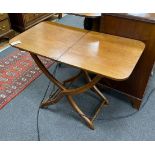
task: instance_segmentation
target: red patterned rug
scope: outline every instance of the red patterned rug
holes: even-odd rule
[[[14,49],[11,53],[2,58],[0,56],[0,109],[1,109],[11,100],[15,97],[21,92],[34,80],[38,77],[41,73],[40,69],[37,67],[35,63],[31,57],[29,53],[23,51],[17,50],[19,49]],[[50,67],[53,63],[52,60],[46,58],[40,57],[41,61],[45,64],[46,67]],[[3,51],[0,53],[1,54]]]

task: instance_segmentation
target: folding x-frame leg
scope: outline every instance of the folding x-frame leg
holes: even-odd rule
[[[95,85],[96,84],[102,79],[102,76],[98,75],[92,79],[89,76],[87,71],[82,71],[77,75],[67,80],[66,80],[62,83],[55,78],[46,68],[42,63],[36,54],[34,54],[30,53],[32,57],[38,66],[43,72],[50,80],[52,82],[59,88],[53,96],[53,97],[44,102],[41,106],[42,107],[46,107],[49,105],[55,104],[56,103],[64,96],[66,96],[69,102],[75,111],[84,119],[88,126],[92,129],[94,129],[93,121],[94,121],[102,107],[108,104],[108,100],[106,98],[98,89]],[[82,93],[88,90],[88,89],[92,89],[97,95],[99,95],[102,100],[100,105],[96,111],[92,119],[88,118],[81,110],[72,96],[75,95]],[[70,89],[72,88],[67,88],[63,85],[66,83],[71,82],[77,79],[82,73],[83,72],[85,77],[88,81],[88,83],[83,86],[82,86],[78,88]]]

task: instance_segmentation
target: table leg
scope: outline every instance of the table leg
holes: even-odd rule
[[[95,93],[101,97],[101,99],[105,100],[107,105],[109,102],[108,100],[96,86],[94,85],[92,88],[92,89]],[[92,82],[90,81],[92,80],[87,71],[84,71],[84,73],[85,77],[88,82]]]
[[[95,85],[102,79],[102,76],[98,75],[92,79],[89,78],[89,75],[87,78],[89,79],[88,83],[78,88],[72,88],[74,89],[68,88],[67,88],[50,73],[43,64],[40,60],[36,54],[34,54],[30,53],[32,57],[38,66],[47,77],[50,81],[58,87],[58,92],[57,90],[53,97],[42,103],[41,107],[46,107],[49,105],[55,104],[64,96],[66,96],[69,102],[75,111],[84,119],[87,124],[89,128],[94,129],[93,121],[94,121],[97,116],[99,112],[103,106],[108,104],[108,101],[104,96],[98,89]],[[93,88],[96,93],[100,96],[102,100],[101,104],[97,110],[92,118],[93,119],[88,118],[81,110],[78,106],[76,102],[74,100],[72,96],[75,95],[82,93],[88,90],[88,89],[92,89]],[[64,81],[64,83],[75,81],[76,79],[80,77],[81,73],[84,72],[87,74],[87,72],[86,71],[82,71],[77,75],[72,77],[67,80]]]
[[[90,120],[80,109],[77,104],[74,100],[71,95],[67,95],[67,98],[74,110],[85,120],[89,128],[94,129],[93,121]]]

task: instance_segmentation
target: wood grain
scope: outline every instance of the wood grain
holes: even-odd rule
[[[128,38],[135,39],[139,40],[145,43],[145,49],[143,53],[134,70],[131,75],[126,81],[118,82],[112,80],[106,79],[104,79],[102,83],[105,84],[111,88],[113,88],[129,96],[131,100],[135,103],[134,107],[140,108],[140,105],[142,101],[144,94],[150,75],[152,69],[155,61],[155,23],[155,14],[103,14],[101,18],[101,23],[100,30],[101,32]]]
[[[155,24],[155,13],[103,13],[103,15],[111,15],[109,16],[124,18],[134,20],[140,21],[148,23],[152,23]]]
[[[27,31],[19,35],[10,41],[10,43],[19,40],[23,43],[14,46],[24,50],[29,51],[38,55],[44,56],[76,67],[96,73],[115,80],[124,80],[128,78],[132,72],[145,47],[144,43],[139,41],[105,34],[89,31],[84,30],[63,25],[49,22],[43,22],[34,27]]]
[[[22,32],[41,22],[48,19],[49,18],[50,18],[55,14],[53,13],[9,13],[10,21],[11,19],[11,24],[14,30],[19,31],[17,32]]]
[[[0,13],[0,39],[9,39],[15,36],[13,35],[15,34],[13,30],[11,28],[10,21],[7,13]]]
[[[43,22],[26,31],[12,39],[10,42],[11,43],[15,41],[20,40],[22,43],[15,46],[16,47],[23,50],[29,51],[36,54],[57,60],[65,51],[78,41],[81,37],[87,33],[87,31],[76,28],[70,27],[55,23],[49,22]]]
[[[145,46],[142,42],[135,40],[119,37],[106,34],[103,34],[95,32],[90,32],[86,35],[75,45],[58,60],[62,62],[85,70],[87,70],[96,73],[115,80],[124,80],[128,78],[132,72],[141,55],[143,51]]]

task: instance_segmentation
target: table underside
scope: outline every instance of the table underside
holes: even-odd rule
[[[56,104],[57,103],[65,96],[68,100],[70,104],[73,108],[80,116],[86,123],[90,129],[94,129],[94,127],[93,123],[95,119],[99,113],[102,108],[108,105],[108,103],[109,103],[107,99],[100,91],[96,86],[96,85],[102,78],[102,76],[100,75],[96,75],[92,80],[87,71],[83,70],[82,70],[76,75],[62,82],[58,81],[47,69],[40,60],[36,54],[34,54],[30,53],[35,62],[42,71],[50,81],[58,87],[57,91],[51,96],[53,97],[46,100],[46,101],[42,103],[40,107],[44,108],[50,105]],[[101,102],[99,106],[95,112],[93,117],[91,118],[85,115],[77,104],[77,103],[73,98],[73,96],[78,94],[83,93],[89,89],[92,90],[94,92],[101,98]],[[82,76],[89,82],[84,85],[78,88],[70,89],[72,88],[67,88],[64,84],[73,82],[79,78],[81,76]]]

